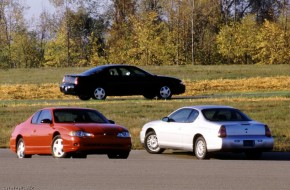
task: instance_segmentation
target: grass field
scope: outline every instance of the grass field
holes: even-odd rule
[[[51,69],[28,69],[0,70],[0,91],[1,95],[0,100],[0,147],[7,147],[10,134],[15,126],[26,119],[37,110],[44,107],[55,106],[71,106],[88,107],[97,109],[103,113],[110,119],[114,120],[119,124],[126,126],[131,132],[135,149],[142,149],[139,139],[139,133],[143,125],[147,122],[153,120],[160,119],[181,106],[205,104],[219,104],[233,106],[242,110],[252,118],[268,124],[275,138],[275,150],[280,151],[290,151],[290,70],[289,65],[264,66],[242,65],[227,65],[223,66],[187,66],[147,67],[141,67],[151,72],[158,74],[175,76],[184,80],[188,90],[185,94],[168,101],[160,100],[145,100],[142,96],[124,97],[110,97],[105,101],[81,101],[74,97],[70,96],[64,96],[58,91],[58,86],[64,74],[69,73],[80,73],[88,68],[73,68],[67,69],[63,68]]]

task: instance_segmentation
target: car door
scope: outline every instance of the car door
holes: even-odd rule
[[[180,149],[184,146],[183,143],[184,143],[182,139],[184,135],[184,131],[183,133],[184,128],[189,128],[187,127],[191,124],[187,121],[192,111],[191,109],[187,108],[182,108],[184,109],[180,109],[173,113],[168,117],[163,120],[164,122],[164,127],[160,128],[159,130],[159,134],[157,134],[159,143],[169,148],[175,148]]]
[[[185,123],[180,128],[181,137],[182,141],[182,149],[183,149],[187,150],[192,151],[193,147],[193,138],[197,132],[198,126],[197,126],[195,121],[196,121],[199,115],[199,112],[196,110],[192,109]]]
[[[52,127],[53,127],[52,123],[42,122],[45,121],[45,120],[48,121],[48,120],[52,121],[52,116],[51,111],[47,109],[48,110],[43,110],[41,111],[37,120],[36,124],[33,125],[33,132],[32,136],[33,140],[33,145],[34,149],[38,151],[40,153],[50,153],[51,151],[51,149],[52,135],[54,131]]]
[[[109,68],[103,71],[102,73],[102,77],[104,81],[104,85],[101,87],[104,87],[107,93],[107,94],[112,95],[124,95],[124,94],[126,91],[126,85],[122,77],[118,68],[116,67],[109,67]]]

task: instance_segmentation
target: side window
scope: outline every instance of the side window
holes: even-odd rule
[[[48,119],[52,120],[52,116],[50,110],[42,110],[37,120],[37,124],[40,124],[43,119]]]
[[[33,124],[37,124],[37,122],[39,115],[41,112],[42,111],[38,111],[37,114],[36,112],[32,118],[31,123]]]
[[[170,114],[170,119],[173,119],[175,122],[184,123],[188,122],[189,115],[191,114],[192,110],[193,109],[184,108],[186,109],[177,110],[179,111],[175,112],[171,115]]]
[[[146,75],[146,73],[141,70],[133,68],[131,69],[132,73],[134,73],[135,76],[140,77],[145,77]]]
[[[119,76],[118,72],[116,68],[112,68],[108,70],[110,76]]]
[[[126,68],[122,67],[120,68],[119,68],[121,72],[121,76],[123,77],[127,77],[132,76],[132,72],[129,72],[131,71]]]
[[[199,113],[197,110],[192,110],[192,111],[188,118],[187,122],[191,122],[196,121],[194,120],[198,117]]]

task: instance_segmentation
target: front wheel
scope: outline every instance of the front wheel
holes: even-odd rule
[[[23,139],[22,138],[18,140],[17,145],[17,157],[20,158],[31,158],[32,156],[33,155],[29,155],[25,153],[25,144]]]
[[[165,149],[161,148],[160,147],[158,143],[158,139],[157,136],[154,131],[150,131],[152,132],[147,133],[145,137],[144,146],[147,152],[153,154],[158,154],[162,153]]]
[[[55,158],[67,158],[69,157],[68,153],[64,152],[63,149],[63,141],[60,135],[58,135],[54,137],[52,143],[52,156]]]
[[[169,86],[162,86],[159,91],[158,96],[158,98],[163,99],[170,99],[172,96],[172,92]]]
[[[106,94],[106,93],[105,89],[101,87],[97,87],[94,91],[93,94],[93,98],[97,100],[105,100],[107,95]]]
[[[195,145],[195,152],[194,150],[196,158],[200,160],[207,159],[209,159],[209,155],[207,151],[207,146],[205,141],[203,137],[200,137],[196,140]]]

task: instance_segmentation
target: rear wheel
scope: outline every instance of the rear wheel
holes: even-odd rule
[[[69,156],[69,154],[63,151],[63,141],[60,135],[58,135],[54,137],[52,143],[52,156],[55,158],[68,158]]]
[[[22,138],[18,140],[17,145],[17,157],[20,158],[31,158],[32,156],[33,155],[29,155],[25,153],[25,144],[23,139]]]
[[[153,154],[159,154],[163,152],[164,152],[165,149],[159,147],[158,140],[157,136],[154,131],[151,131],[147,133],[145,137],[144,146],[147,152]]]
[[[130,152],[129,151],[125,151],[123,152],[111,152],[107,154],[108,158],[111,159],[127,159],[129,155]]]
[[[170,99],[172,97],[172,93],[170,87],[168,86],[162,86],[159,91],[158,97],[161,99]]]
[[[207,146],[205,141],[203,137],[198,137],[198,138],[195,142],[194,150],[196,158],[200,160],[205,159],[209,159],[209,155],[207,151]]]
[[[101,87],[97,87],[94,91],[93,94],[93,98],[99,100],[105,100],[107,95],[106,96],[106,92],[105,89]]]

